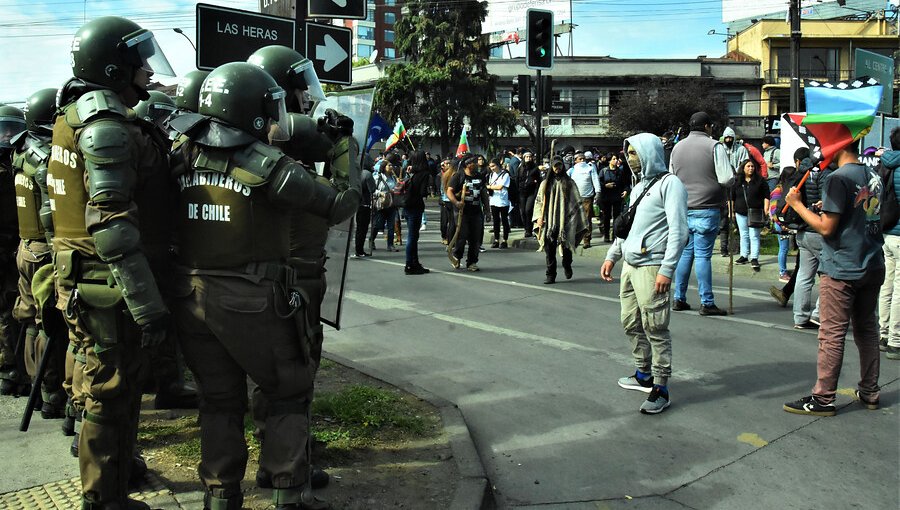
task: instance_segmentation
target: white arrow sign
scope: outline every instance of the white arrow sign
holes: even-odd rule
[[[332,0],[333,4],[334,2],[338,7],[345,8],[347,5],[347,0]]]
[[[348,58],[349,55],[333,37],[326,34],[324,37],[324,45],[316,45],[316,59],[324,62],[324,69],[327,73],[332,70],[343,61]]]

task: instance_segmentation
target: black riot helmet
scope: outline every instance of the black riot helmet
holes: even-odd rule
[[[242,62],[232,62],[214,69],[203,82],[199,96],[199,113],[215,118],[252,135],[258,139],[267,142],[289,140],[288,119],[285,103],[285,92],[267,72],[251,64]]]
[[[248,58],[248,62],[261,68],[268,72],[287,93],[291,112],[300,113],[304,103],[303,92],[310,101],[321,101],[325,99],[325,94],[313,67],[312,62],[299,53],[288,47],[277,45],[270,45],[257,50]]]
[[[199,108],[199,92],[203,82],[209,74],[209,71],[199,70],[192,70],[184,75],[179,82],[176,89],[175,98],[175,104],[177,108],[195,113],[197,113]]]
[[[34,92],[26,101],[24,111],[26,126],[28,130],[34,132],[40,131],[51,132],[55,121],[57,109],[56,100],[58,89],[54,88],[46,88]]]
[[[12,146],[9,140],[14,137],[26,129],[25,115],[23,111],[15,107],[8,105],[4,105],[0,107],[0,149],[10,149]]]
[[[175,103],[171,98],[162,92],[154,90],[148,92],[149,98],[141,101],[133,108],[138,117],[158,125],[161,127],[162,123],[176,108]]]
[[[170,64],[150,31],[127,19],[114,16],[107,16],[95,19],[80,27],[73,40],[71,50],[71,62],[73,74],[76,78],[108,88],[119,93],[133,86],[137,90],[139,99],[148,99],[148,94],[142,85],[133,85],[134,74],[137,69],[143,69],[149,73],[175,77]]]

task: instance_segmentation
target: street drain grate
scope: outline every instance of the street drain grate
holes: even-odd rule
[[[71,479],[48,483],[43,485],[4,494],[0,494],[0,509],[5,510],[69,510],[81,507],[81,487],[80,478],[76,477]],[[148,473],[139,488],[128,495],[132,499],[144,501],[160,496],[169,495],[170,491],[154,473]]]

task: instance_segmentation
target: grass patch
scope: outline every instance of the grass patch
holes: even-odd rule
[[[200,448],[199,425],[196,417],[183,417],[172,420],[141,421],[138,433],[138,442],[142,448],[153,450],[158,449],[176,458],[181,462],[200,462]]]
[[[435,428],[434,420],[424,417],[416,406],[392,391],[361,385],[351,385],[335,393],[319,393],[313,401],[313,413],[317,419],[313,429],[316,439],[327,443],[330,448],[349,449],[368,447],[379,438],[426,437]]]

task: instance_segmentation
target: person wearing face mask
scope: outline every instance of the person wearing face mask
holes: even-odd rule
[[[541,179],[540,172],[532,152],[525,152],[523,156],[523,162],[520,166],[517,178],[519,203],[519,209],[525,229],[524,238],[534,237],[532,217],[533,215],[536,191]]]
[[[701,303],[700,314],[706,316],[728,314],[716,306],[712,289],[712,269],[711,260],[714,243],[720,227],[721,208],[725,200],[724,190],[734,182],[734,172],[724,145],[712,139],[710,135],[713,125],[709,115],[704,112],[696,112],[690,119],[690,135],[675,145],[671,156],[670,170],[684,185],[688,194],[688,225],[690,234],[676,271],[673,310],[680,311],[692,309],[686,300],[687,287],[692,269],[696,262],[696,272]]]
[[[562,263],[566,279],[571,279],[573,275],[572,266],[572,255],[589,229],[587,224],[581,196],[577,185],[567,173],[563,161],[557,158],[553,162],[545,180],[540,185],[535,203],[534,218],[540,250],[545,252],[547,266],[545,284],[555,284],[557,272],[557,251],[562,257]]]
[[[740,164],[749,158],[749,153],[742,143],[736,140],[736,135],[734,131],[731,127],[726,127],[723,132],[722,140],[728,160],[735,174],[735,179],[740,181],[741,175]],[[720,212],[719,239],[721,256],[728,256],[730,252],[734,252],[734,247],[729,247],[729,239],[732,227],[731,219],[727,206],[727,202],[723,202]],[[731,193],[730,188],[726,193]]]
[[[633,375],[620,378],[617,383],[622,388],[649,393],[647,400],[640,405],[640,412],[646,414],[658,414],[670,405],[668,382],[671,372],[671,337],[669,332],[671,285],[682,252],[689,237],[689,228],[687,212],[688,193],[682,182],[666,171],[663,146],[659,138],[649,133],[641,133],[625,140],[625,150],[629,166],[638,182],[632,191],[633,223],[625,239],[617,237],[609,250],[601,269],[601,278],[608,282],[613,281],[612,270],[617,261],[625,259],[620,278],[620,292],[622,325],[631,342],[636,370]]]

